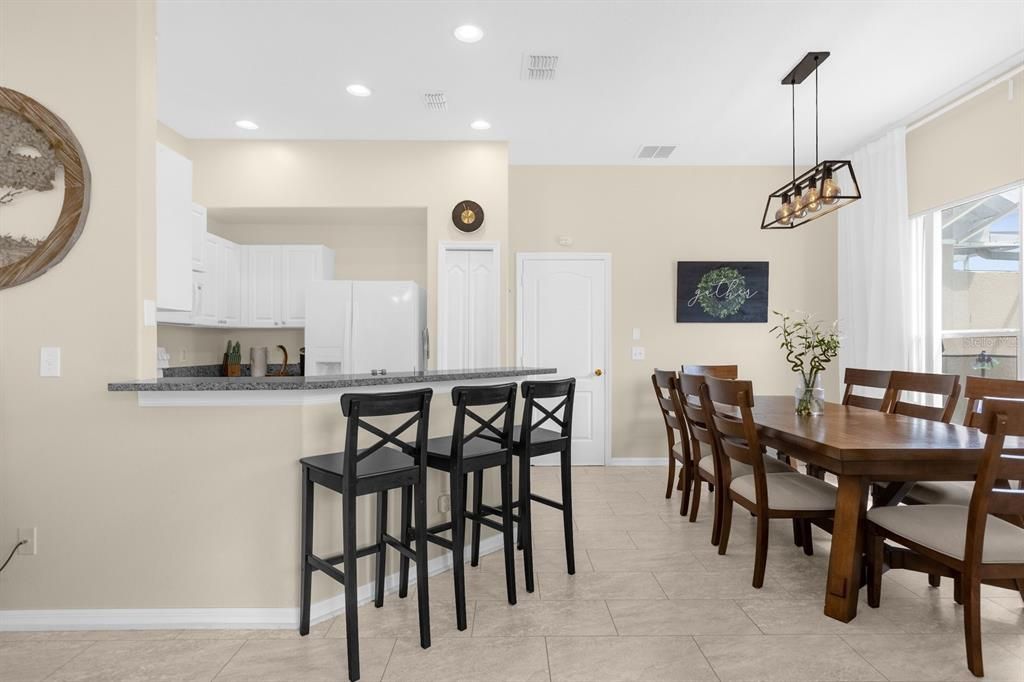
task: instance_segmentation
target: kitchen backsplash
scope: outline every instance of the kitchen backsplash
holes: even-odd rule
[[[268,347],[268,365],[281,364],[283,355],[277,344],[287,347],[289,364],[298,362],[299,350],[304,344],[304,329],[237,329],[193,328],[162,324],[158,326],[158,345],[168,350],[170,367],[186,367],[221,364],[228,339],[240,342],[242,363],[248,363],[250,348],[264,346]]]

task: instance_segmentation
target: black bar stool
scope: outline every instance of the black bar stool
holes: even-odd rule
[[[479,560],[480,524],[502,531],[505,548],[505,569],[508,604],[516,604],[513,521],[510,503],[512,496],[512,466],[513,428],[517,386],[511,383],[502,385],[452,388],[452,400],[456,410],[452,436],[429,439],[427,447],[427,467],[449,473],[451,497],[451,521],[426,528],[426,539],[451,551],[452,555],[457,628],[462,631],[467,628],[464,560],[466,518],[473,520],[471,565],[476,566]],[[500,467],[502,508],[508,509],[499,523],[480,514],[484,469]],[[409,560],[403,557],[401,561],[399,596],[407,594]],[[472,512],[467,511],[468,476],[471,472],[474,477],[474,508]],[[497,407],[487,418],[470,408]],[[451,531],[451,540],[438,534]],[[404,510],[408,495],[403,494]]]
[[[512,518],[518,522],[519,544],[524,553],[525,586],[528,592],[534,592],[533,554],[531,524],[531,502],[537,502],[562,511],[567,568],[567,574],[575,575],[571,483],[571,455],[572,421],[575,387],[575,377],[564,380],[522,382],[521,389],[524,398],[523,425],[514,427],[514,454],[519,457],[519,488],[518,501],[513,504],[520,512]],[[532,493],[530,487],[530,463],[532,458],[555,453],[560,454],[561,502]],[[503,514],[502,509],[483,505],[475,505],[478,516]],[[479,553],[479,536],[473,535],[473,557]],[[546,407],[540,400],[559,401],[551,408]],[[548,421],[559,430],[542,428]]]
[[[386,550],[389,545],[398,551],[405,563],[414,559],[417,567],[420,642],[423,649],[430,646],[430,636],[426,541],[422,531],[415,536],[415,549],[405,531],[409,524],[403,523],[402,541],[386,533],[388,490],[396,488],[415,489],[416,528],[426,528],[426,458],[420,455],[426,450],[430,402],[432,389],[376,394],[346,394],[341,397],[342,412],[347,419],[345,451],[302,458],[302,531],[300,635],[308,635],[310,624],[311,579],[314,570],[322,571],[345,586],[345,609],[349,680],[359,680],[358,605],[357,558],[376,554],[375,607],[383,606]],[[312,553],[314,484],[321,485],[343,495],[343,553],[321,558]],[[376,542],[368,547],[356,548],[357,527],[356,506],[357,496],[377,494]],[[398,428],[388,432],[366,421],[370,417],[387,417],[411,414]],[[369,448],[358,448],[360,431],[367,431],[378,439]],[[407,441],[399,436],[415,425],[415,440]],[[335,567],[343,563],[343,572]]]

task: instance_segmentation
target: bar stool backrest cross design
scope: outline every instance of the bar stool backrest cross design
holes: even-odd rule
[[[344,457],[344,476],[349,486],[359,494],[378,490],[392,487],[384,481],[376,481],[368,485],[361,485],[359,464],[385,447],[390,447],[412,457],[417,464],[421,476],[425,477],[426,469],[425,457],[420,457],[426,447],[429,418],[429,405],[432,395],[432,389],[385,394],[346,394],[341,396],[341,410],[346,419],[345,453],[358,453],[356,457]],[[403,416],[411,415],[395,429],[387,431],[365,419],[370,418]],[[360,432],[367,432],[378,439],[369,447],[359,448]],[[416,427],[415,434],[411,440],[402,437],[412,426]],[[367,472],[382,473],[375,467],[366,467]]]
[[[452,390],[452,401],[456,409],[452,441],[452,457],[461,461],[465,445],[477,437],[495,445],[497,449],[510,451],[513,445],[513,429],[517,386],[513,383],[494,386],[468,387],[457,387]],[[483,416],[473,409],[480,407],[498,407],[488,418]]]
[[[571,440],[575,384],[575,377],[566,380],[546,381],[527,381],[522,383],[522,391],[525,400],[522,424],[530,426],[521,430],[520,443],[523,448],[535,447],[534,455],[545,454],[536,452],[536,448],[544,443],[545,450],[548,444],[535,437],[538,429],[545,427],[549,431],[557,431],[563,440]],[[555,403],[553,407],[547,408],[541,400],[548,400]],[[549,451],[557,451],[557,448]]]

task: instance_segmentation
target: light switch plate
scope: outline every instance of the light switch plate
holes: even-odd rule
[[[645,348],[638,346],[633,346],[631,350],[632,352],[632,359],[636,361],[645,359]]]
[[[41,347],[40,352],[40,377],[57,377],[61,376],[61,351],[60,347]]]
[[[632,340],[637,341],[641,339],[641,333],[640,328],[636,327],[635,326],[632,330]]]

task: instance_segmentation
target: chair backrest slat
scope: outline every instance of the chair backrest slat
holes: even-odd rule
[[[695,454],[695,460],[699,461],[701,454],[699,443],[706,444],[713,453],[715,445],[714,436],[708,425],[710,418],[704,408],[701,398],[701,388],[705,383],[705,375],[693,374],[682,374],[679,378],[678,391],[683,415],[691,440],[695,441],[691,449]]]
[[[982,410],[985,400],[994,398],[1024,400],[1024,381],[967,376],[964,385],[964,397],[967,402],[963,425],[975,427],[980,426],[982,419]]]
[[[346,485],[356,486],[358,462],[386,447],[397,449],[414,458],[421,469],[421,475],[426,476],[426,458],[420,455],[425,451],[427,440],[430,402],[433,392],[430,388],[416,390],[371,394],[351,393],[342,395],[340,401],[342,412],[347,420],[345,443],[344,474]],[[366,421],[367,418],[408,416],[398,427],[388,430]],[[376,439],[372,444],[360,451],[359,436],[362,431],[372,434]],[[415,436],[411,439],[402,435],[415,425]]]
[[[719,378],[734,379],[738,377],[738,365],[681,365],[681,373],[688,374],[706,376],[711,376]]]
[[[889,387],[891,372],[882,370],[875,370],[852,368],[847,368],[844,375],[845,390],[841,404],[874,410],[881,411],[884,404],[884,393]],[[854,393],[854,389],[860,387],[878,389],[883,393],[883,397],[871,397]]]
[[[951,421],[960,393],[960,376],[953,374],[938,374],[892,371],[888,389],[886,393],[884,411],[893,414],[898,414],[947,423]],[[915,392],[940,396],[942,404],[937,407],[921,405],[902,401],[902,394],[906,392]]]
[[[724,379],[708,376],[702,390],[706,408],[712,414],[712,429],[725,462],[725,457],[750,465],[753,471],[757,506],[767,513],[767,479],[757,427],[752,415],[753,399],[753,387],[750,381]]]
[[[979,427],[987,436],[986,443],[969,507],[965,561],[979,564],[983,555],[984,535],[989,514],[1019,517],[1024,516],[1024,491],[1007,488],[1005,483],[1006,479],[1020,479],[1024,474],[1024,457],[1004,453],[1005,438],[1024,436],[1024,401],[991,398],[985,400]]]
[[[679,434],[678,441],[683,445],[684,453],[689,451],[686,435],[686,429],[677,391],[678,387],[676,382],[677,376],[675,371],[655,369],[651,377],[654,390],[665,425],[669,449],[677,443],[677,433]]]

